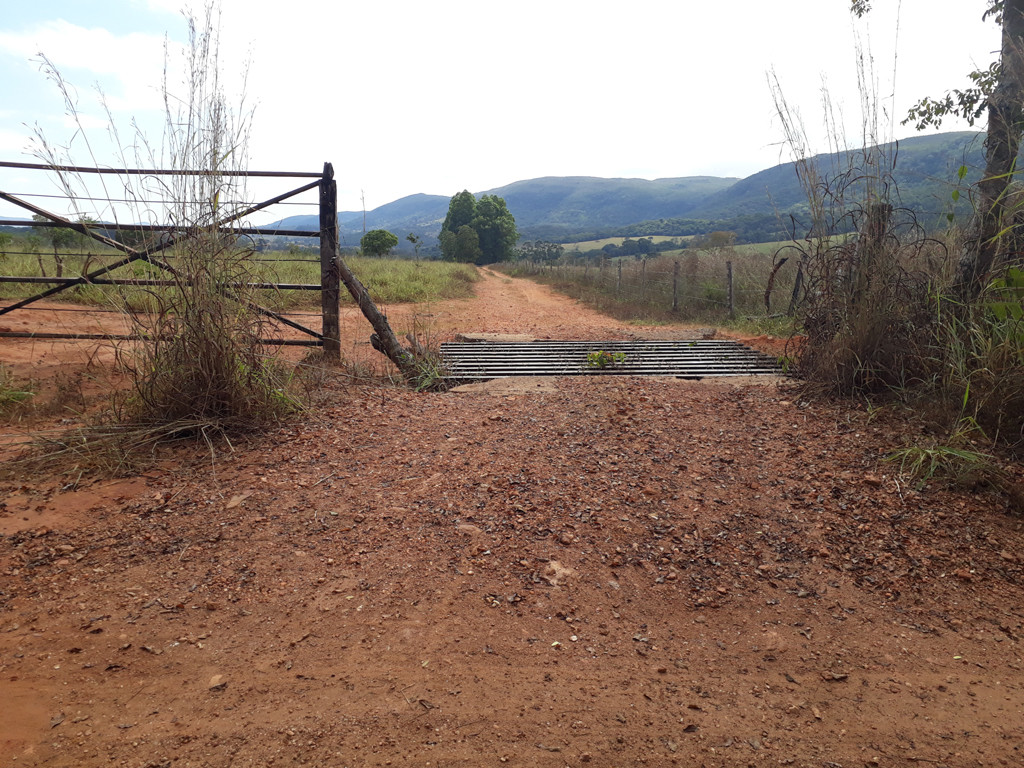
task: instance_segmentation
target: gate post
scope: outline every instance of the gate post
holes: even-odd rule
[[[338,262],[337,185],[331,163],[325,163],[319,190],[321,290],[323,350],[326,358],[340,361],[340,320],[339,313],[340,291],[340,272]]]

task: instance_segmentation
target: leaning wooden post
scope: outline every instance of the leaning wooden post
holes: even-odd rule
[[[325,163],[323,174],[319,189],[320,211],[320,256],[323,350],[326,358],[340,361],[340,320],[339,313],[340,291],[340,275],[338,265],[337,185],[331,163]]]
[[[678,260],[675,260],[673,267],[672,298],[672,303],[671,312],[678,312],[678,282],[680,270],[680,264]]]
[[[726,261],[727,275],[728,304],[729,308],[729,318],[734,320],[735,316],[734,290],[733,266],[731,261]]]
[[[618,260],[617,278],[616,289],[616,295],[619,295],[621,291],[622,275],[622,260],[620,257]]]

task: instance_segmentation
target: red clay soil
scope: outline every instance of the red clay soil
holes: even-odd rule
[[[342,373],[327,373],[316,409],[287,426],[237,442],[229,454],[182,450],[141,476],[115,480],[34,476],[0,487],[0,766],[497,766],[1016,766],[1024,764],[1024,526],[998,494],[908,488],[880,458],[915,437],[897,414],[802,400],[791,386],[774,382],[578,377],[427,395],[384,385],[354,386]],[[624,327],[531,283],[488,274],[475,299],[420,307],[440,337],[455,331],[527,333],[554,338],[606,338],[694,333],[686,329]],[[349,348],[363,351],[368,329],[352,321]]]

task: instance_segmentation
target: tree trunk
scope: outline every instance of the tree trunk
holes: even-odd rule
[[[979,196],[976,233],[966,248],[959,265],[958,292],[964,300],[972,300],[979,295],[994,268],[998,266],[1007,253],[1004,232],[1009,229],[1011,208],[1007,199],[1024,126],[1024,0],[1004,0],[999,82],[988,100],[988,125],[985,143],[986,166],[983,178],[978,184]]]

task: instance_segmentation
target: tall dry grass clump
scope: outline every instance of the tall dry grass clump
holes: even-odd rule
[[[135,340],[119,344],[116,355],[131,379],[129,390],[115,394],[114,421],[70,442],[77,453],[90,444],[117,444],[122,452],[141,451],[166,439],[191,435],[212,436],[257,428],[282,418],[298,406],[290,371],[272,357],[264,342],[268,328],[250,284],[256,276],[252,243],[238,232],[246,207],[245,169],[252,114],[242,95],[234,106],[227,99],[219,58],[219,13],[211,1],[200,16],[187,16],[189,39],[185,52],[181,93],[168,80],[174,68],[169,52],[163,80],[164,124],[160,143],[151,143],[135,122],[131,139],[123,142],[108,108],[109,129],[122,167],[160,169],[171,173],[101,176],[104,197],[111,201],[101,220],[117,222],[117,239],[144,256],[128,268],[134,277],[162,279],[167,285],[133,285],[129,290],[110,292],[109,299],[129,320]],[[93,200],[81,176],[60,170],[60,182],[76,211],[81,201]],[[55,147],[39,135],[37,155],[51,166],[73,166],[71,148]],[[86,135],[67,86],[49,60],[42,59],[48,74],[64,94],[69,114],[78,124],[77,138]],[[94,166],[99,164],[87,139],[84,146]]]
[[[239,211],[231,208],[246,198],[244,175],[252,113],[242,103],[235,109],[228,103],[221,78],[218,44],[218,27],[212,5],[207,7],[201,24],[189,17],[189,45],[186,55],[185,95],[175,99],[165,81],[165,131],[160,156],[147,158],[151,163],[186,173],[144,179],[147,196],[155,193],[168,202],[163,213],[168,228],[165,237],[176,238],[168,259],[173,286],[151,292],[149,311],[129,310],[135,326],[145,341],[128,349],[123,358],[133,378],[133,389],[123,404],[126,420],[145,424],[196,425],[203,429],[234,430],[257,427],[282,416],[295,406],[287,373],[269,354],[263,343],[267,324],[258,310],[255,292],[246,285],[254,280],[253,250],[248,239],[233,232]]]
[[[979,296],[966,298],[958,288],[958,256],[964,249],[965,233],[956,227],[929,237],[910,212],[899,207],[899,193],[891,177],[898,159],[898,143],[872,143],[878,133],[866,130],[863,148],[832,153],[846,163],[842,168],[821,169],[802,150],[807,145],[801,127],[777,91],[777,104],[808,202],[809,217],[801,223],[793,219],[794,242],[785,249],[798,259],[797,289],[794,298],[797,320],[796,369],[812,390],[835,395],[890,395],[904,399],[944,424],[955,456],[960,442],[985,441],[1024,453],[1024,274],[1012,258],[992,274]],[[1018,223],[1008,221],[1002,235],[1006,248],[1013,244]]]

